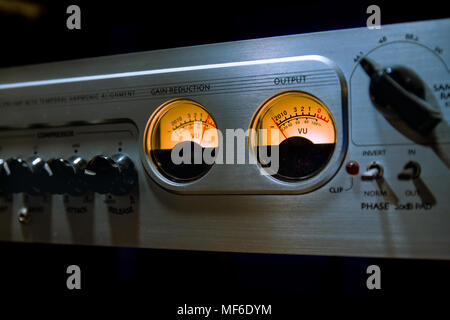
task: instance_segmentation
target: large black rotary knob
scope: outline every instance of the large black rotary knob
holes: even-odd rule
[[[67,181],[67,193],[73,196],[80,196],[86,193],[88,188],[87,187],[87,183],[84,175],[84,171],[86,167],[87,163],[84,159],[78,156],[74,156],[70,158],[69,157],[68,161],[74,170],[74,174]]]
[[[68,193],[75,196],[82,195],[86,190],[84,184],[83,173],[84,165],[87,163],[80,157],[75,157],[75,159],[66,160],[62,158],[57,158],[51,159],[47,162],[51,172],[51,176],[48,180],[47,190],[54,194],[59,194]]]
[[[84,172],[85,174],[87,183],[89,188],[96,192],[101,194],[105,194],[111,191],[113,185],[117,183],[118,178],[119,174],[119,170],[117,165],[110,157],[99,155],[91,159],[88,163]]]
[[[375,105],[385,114],[397,117],[404,121],[411,129],[423,135],[429,135],[441,120],[442,122],[442,116],[436,104],[426,97],[427,88],[425,84],[415,72],[403,66],[395,66],[382,68],[373,61],[367,58],[363,58],[360,63],[363,68],[370,78],[370,96]]]
[[[51,176],[48,181],[49,182],[47,188],[50,193],[55,194],[63,194],[68,192],[68,181],[72,179],[75,174],[75,171],[71,164],[66,160],[61,158],[53,158],[48,161],[48,165],[51,171]]]
[[[118,184],[114,185],[111,193],[117,195],[122,195],[127,194],[132,191],[132,189],[136,186],[138,181],[137,174],[135,166],[133,162],[127,155],[119,153],[112,156],[112,158],[119,167],[119,177]]]
[[[52,177],[52,173],[46,161],[42,158],[38,156],[33,157],[35,158],[29,159],[28,163],[30,168],[31,173],[28,187],[27,192],[33,195],[38,195],[49,191],[49,181]]]
[[[4,186],[6,175],[5,171],[4,166],[5,161],[2,159],[0,159],[0,195],[4,194],[5,192],[5,188]]]
[[[1,175],[2,179],[2,188],[5,193],[13,193],[28,192],[30,189],[30,184],[32,175],[31,170],[27,162],[20,158],[11,158],[2,163],[3,171]]]
[[[129,193],[136,184],[137,182],[137,176],[134,165],[130,158],[123,154],[117,154],[111,157],[100,155],[96,156],[89,161],[84,172],[89,187],[96,192],[102,194],[110,193],[116,195],[123,195]]]

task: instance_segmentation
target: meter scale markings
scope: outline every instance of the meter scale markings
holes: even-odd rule
[[[250,141],[257,155],[258,161],[263,168],[267,166],[260,156],[266,154],[270,156],[275,152],[279,152],[279,167],[277,172],[271,175],[282,180],[291,181],[296,181],[308,178],[316,174],[325,167],[331,157],[335,147],[336,141],[335,125],[331,114],[326,106],[317,98],[309,94],[298,91],[286,91],[271,97],[265,101],[254,117],[251,127],[256,133]],[[260,135],[262,130],[266,130],[267,136]],[[278,134],[273,135],[272,130],[278,131]]]
[[[168,179],[177,182],[188,182],[200,178],[209,170],[214,161],[206,161],[204,154],[209,155],[209,159],[213,160],[215,157],[215,150],[218,146],[218,135],[215,122],[212,117],[204,107],[194,101],[185,99],[176,99],[168,102],[158,109],[146,131],[146,152],[159,172]]]

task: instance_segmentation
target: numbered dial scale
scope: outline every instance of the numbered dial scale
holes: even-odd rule
[[[333,117],[327,107],[317,98],[308,93],[297,91],[286,91],[275,95],[266,100],[258,110],[254,116],[250,126],[252,133],[250,137],[250,146],[257,158],[260,165],[264,168],[268,167],[264,160],[264,155],[272,156],[273,152],[279,152],[279,164],[277,172],[269,172],[272,176],[285,181],[299,181],[310,177],[321,171],[326,165],[332,156],[336,143],[336,130]]]
[[[195,101],[184,99],[176,99],[167,102],[160,106],[151,117],[145,131],[144,146],[147,155],[150,159],[155,169],[166,178],[172,181],[179,182],[188,182],[199,178],[205,174],[213,164],[218,146],[218,135],[215,122],[210,113],[201,105]]]

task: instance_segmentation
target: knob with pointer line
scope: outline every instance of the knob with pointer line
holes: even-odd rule
[[[53,158],[48,161],[48,166],[52,175],[47,180],[47,190],[54,194],[62,194],[67,193],[73,196],[79,196],[85,193],[87,189],[85,181],[83,178],[84,168],[87,162],[80,157],[75,156],[67,160],[60,158]]]
[[[0,196],[4,194],[5,192],[4,186],[4,182],[6,177],[6,173],[4,167],[4,163],[6,162],[2,159],[0,159]]]
[[[137,174],[133,163],[129,157],[123,154],[117,154],[111,157],[101,155],[97,155],[89,161],[84,172],[88,186],[94,191],[100,194],[110,193],[114,195],[124,195],[130,192],[137,183]]]
[[[70,178],[67,183],[67,193],[73,196],[80,196],[86,193],[88,189],[86,181],[84,178],[84,171],[88,162],[79,156],[73,156],[68,159],[68,161],[74,170],[74,174]]]
[[[366,57],[361,59],[360,63],[364,70],[370,78],[370,97],[372,101],[381,112],[387,117],[398,117],[398,120],[405,122],[409,128],[424,136],[429,135],[433,130],[442,120],[442,116],[437,105],[427,94],[427,87],[417,74],[412,70],[403,66],[395,66],[382,68],[376,62]]]
[[[29,166],[27,162],[20,158],[9,158],[8,160],[3,162],[2,168],[3,168],[1,175],[2,185],[3,192],[8,193],[12,193],[29,192],[29,184],[32,173]]]
[[[29,186],[27,192],[32,195],[38,195],[50,191],[49,188],[50,179],[52,178],[53,174],[47,162],[43,158],[36,156],[29,160],[29,164],[31,173],[29,182]]]
[[[437,101],[432,91],[420,77],[412,69],[399,65],[395,65],[386,67],[382,67],[370,58],[365,57],[361,59],[360,64],[365,72],[370,77],[369,94],[372,102],[376,108],[393,127],[405,136],[416,143],[424,145],[430,146],[446,166],[450,168],[450,152],[444,144],[450,135],[450,130],[442,114]]]

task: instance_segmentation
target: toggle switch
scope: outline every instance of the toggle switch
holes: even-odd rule
[[[368,166],[366,171],[361,175],[361,179],[364,181],[370,181],[382,178],[383,174],[383,169],[381,165],[375,162],[373,162]]]
[[[398,179],[401,180],[411,180],[415,179],[419,177],[421,172],[421,168],[419,164],[418,163],[413,161],[408,161],[410,162],[406,163],[402,171],[398,175]]]

